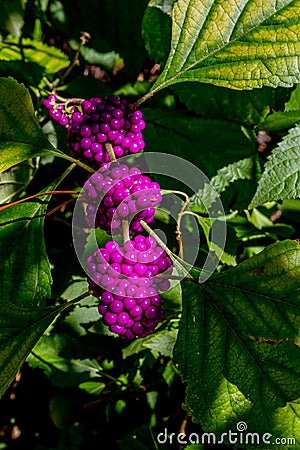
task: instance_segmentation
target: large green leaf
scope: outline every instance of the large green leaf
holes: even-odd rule
[[[147,151],[156,151],[170,153],[188,160],[193,163],[198,167],[209,177],[213,176],[221,168],[238,160],[254,155],[255,151],[253,143],[249,137],[245,135],[244,131],[240,125],[223,120],[203,119],[191,113],[186,113],[179,111],[166,110],[153,108],[143,110],[144,117],[147,125],[143,132],[145,141],[147,144]]]
[[[273,150],[267,162],[256,192],[251,202],[250,207],[261,205],[269,201],[274,201],[288,199],[295,199],[300,197],[300,127],[298,126],[289,131],[288,135],[284,137],[283,141]]]
[[[251,423],[255,431],[272,432],[275,425],[271,417],[287,404],[299,398],[300,386],[300,348],[293,342],[299,338],[300,300],[299,292],[300,282],[300,247],[295,241],[285,241],[266,248],[263,252],[232,269],[216,275],[200,287],[185,283],[182,321],[175,349],[175,360],[187,385],[187,405],[193,416],[207,430],[220,432],[230,428],[240,420]],[[277,420],[277,433],[281,432]]]
[[[283,0],[276,2],[269,0],[263,2],[255,0],[178,0],[173,9],[173,20],[171,50],[165,68],[152,89],[152,93],[172,84],[183,81],[198,81],[236,89],[248,89],[259,88],[263,86],[283,86],[287,87],[300,80],[299,64],[300,48],[299,40],[300,6],[300,0]]]
[[[64,157],[63,153],[54,149],[43,133],[36,119],[31,99],[28,91],[23,85],[18,83],[11,78],[0,78],[0,173],[21,162],[34,157],[50,155],[50,153],[60,157]]]
[[[53,46],[49,46],[43,43],[29,39],[21,39],[22,51],[20,47],[20,43],[18,39],[12,38],[14,39],[8,39],[0,43],[0,59],[8,61],[17,60],[25,60],[26,62],[35,63],[44,68],[47,74],[53,74],[67,67],[71,63],[66,55],[57,48]]]

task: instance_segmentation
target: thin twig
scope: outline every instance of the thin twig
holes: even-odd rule
[[[59,81],[56,87],[64,81],[76,65],[79,65],[79,57],[81,49],[87,42],[90,37],[91,37],[89,33],[85,32],[81,32],[81,35],[79,44],[76,52],[72,62],[70,66],[69,66],[64,74]]]
[[[180,264],[171,251],[159,237],[149,226],[147,223],[142,220],[140,222],[141,225],[148,234],[155,239],[158,244],[165,250],[168,256],[172,259],[174,266],[175,266],[181,271],[183,271],[185,277],[189,278],[193,278],[185,268],[185,267]]]
[[[110,143],[106,143],[105,146],[105,147],[107,151],[111,162],[115,162],[116,161],[116,157],[112,146]]]
[[[76,191],[70,191],[64,190],[66,191],[49,191],[32,195],[27,197],[13,202],[2,206],[0,208],[0,212],[11,207],[21,203],[35,199],[35,198],[47,195],[51,195],[68,194],[74,194],[78,195],[80,193]]]

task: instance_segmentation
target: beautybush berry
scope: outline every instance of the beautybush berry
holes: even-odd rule
[[[89,288],[95,297],[101,297],[98,309],[103,318],[103,323],[108,326],[110,330],[123,338],[132,339],[136,337],[143,337],[152,332],[165,315],[162,305],[162,300],[158,292],[168,290],[170,286],[169,280],[154,276],[162,274],[169,276],[172,272],[172,264],[171,260],[153,238],[137,235],[133,240],[127,241],[122,248],[115,241],[109,241],[104,247],[97,250],[87,260],[86,271],[88,275]]]
[[[44,107],[49,110],[49,115],[53,122],[67,128],[67,144],[73,156],[82,158],[97,168],[111,160],[107,150],[106,143],[112,146],[116,159],[125,155],[138,153],[144,149],[145,145],[142,135],[142,132],[145,127],[145,123],[142,118],[142,112],[138,110],[131,111],[130,106],[126,99],[120,99],[116,96],[110,96],[106,98],[95,97],[88,100],[82,101],[80,105],[68,107],[63,104],[56,103],[57,99],[55,95],[51,94],[43,102]]]
[[[129,223],[129,231],[131,235],[144,231],[139,221],[143,220],[147,223],[151,223],[154,218],[155,211],[154,207],[158,205],[162,198],[159,184],[150,180],[149,176],[144,176],[138,168],[134,167],[130,168],[123,164],[111,163],[108,169],[99,171],[88,179],[83,188],[82,197],[83,201],[87,204],[86,211],[86,219],[90,228],[100,228],[111,234],[122,234],[122,220],[127,220]]]

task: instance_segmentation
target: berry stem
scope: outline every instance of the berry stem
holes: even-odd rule
[[[158,244],[165,250],[167,254],[172,260],[175,266],[186,275],[184,276],[188,278],[193,278],[185,268],[180,264],[171,251],[159,237],[149,226],[147,223],[142,220],[140,222],[141,225],[148,234],[155,239]]]
[[[124,243],[130,240],[129,233],[129,224],[127,220],[122,220],[122,224],[123,236]]]
[[[91,173],[95,173],[96,171],[84,163],[62,152],[53,150],[49,150],[49,153],[54,155],[54,156],[62,158],[71,162],[81,167],[87,171]]]
[[[68,190],[57,191],[53,190],[55,191],[49,191],[36,194],[27,197],[2,206],[0,208],[0,212],[11,207],[24,202],[35,199],[35,198],[47,195],[69,194],[77,195],[80,193],[76,191],[66,191]]]
[[[112,146],[110,143],[106,143],[105,146],[105,147],[107,151],[111,162],[115,162],[116,161],[116,157]]]

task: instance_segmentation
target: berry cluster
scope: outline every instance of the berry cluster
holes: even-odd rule
[[[141,131],[145,128],[145,123],[142,119],[142,112],[138,110],[131,111],[128,103],[126,99],[120,99],[116,96],[111,96],[107,98],[100,98],[96,97],[89,100],[83,100],[80,105],[68,107],[68,102],[64,103],[57,103],[57,98],[54,94],[50,94],[42,103],[49,111],[49,115],[53,122],[67,128],[67,143],[73,156],[81,157],[98,168],[111,160],[107,148],[107,143],[112,146],[115,157],[118,158],[130,154],[134,154],[143,150],[145,145],[143,140]]]
[[[123,234],[125,242],[122,248],[114,241],[108,242],[105,247],[97,250],[92,256],[88,257],[86,269],[90,291],[96,297],[101,297],[99,311],[110,330],[123,338],[131,339],[145,336],[152,332],[164,316],[164,311],[159,293],[169,289],[170,284],[167,278],[172,272],[172,263],[164,250],[158,246],[153,238],[137,235],[130,241],[128,234],[132,236],[143,231],[141,220],[147,223],[153,222],[156,205],[162,200],[159,184],[144,176],[138,168],[118,163],[117,158],[143,150],[145,146],[142,135],[145,124],[140,110],[131,111],[126,100],[111,96],[105,99],[97,98],[82,101],[70,100],[63,103],[57,103],[57,97],[53,94],[43,101],[53,122],[67,128],[67,143],[73,155],[85,159],[87,163],[99,170],[86,181],[82,193],[82,199],[86,204],[86,221],[90,228],[101,228],[109,234]],[[123,230],[123,220],[127,225]],[[124,231],[126,227],[128,231],[126,237]]]
[[[86,213],[87,211],[86,219],[90,228],[102,228],[108,233],[120,234],[122,229],[121,224],[122,220],[127,220],[129,223],[129,230],[131,235],[137,232],[142,232],[143,228],[140,224],[140,220],[144,220],[146,223],[150,223],[154,220],[155,207],[162,199],[160,192],[160,186],[157,182],[152,182],[150,178],[141,174],[141,171],[135,167],[130,168],[126,165],[122,164],[112,164],[108,169],[99,171],[88,179],[83,188],[82,198],[87,204]]]
[[[97,297],[101,296],[99,311],[103,316],[103,322],[108,325],[110,330],[124,338],[131,339],[138,337],[143,337],[153,332],[155,328],[165,315],[162,306],[162,300],[157,291],[167,291],[170,286],[169,280],[155,276],[163,274],[168,276],[172,271],[172,262],[163,249],[157,246],[155,239],[138,235],[133,240],[127,241],[122,248],[115,241],[109,241],[104,248],[100,248],[91,256],[87,260],[86,270],[89,276],[88,280],[91,292]]]

